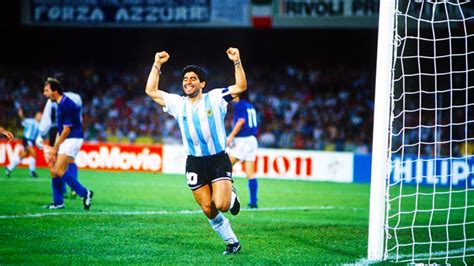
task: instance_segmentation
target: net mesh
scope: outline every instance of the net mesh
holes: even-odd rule
[[[391,177],[387,178],[385,231],[386,235],[384,258],[399,262],[424,263],[451,263],[474,264],[474,88],[474,12],[472,1],[407,1],[399,0],[396,7],[394,37],[394,56],[392,74],[391,107],[389,149],[389,168]]]

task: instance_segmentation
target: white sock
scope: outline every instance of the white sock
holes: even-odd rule
[[[14,155],[13,155],[10,161],[10,163],[7,168],[9,171],[13,171],[20,162],[20,157],[16,154]]]
[[[223,215],[219,212],[217,216],[213,219],[209,219],[209,222],[211,226],[218,235],[228,244],[232,244],[238,242],[238,240],[233,231],[230,224],[228,219]]]
[[[36,170],[36,159],[34,157],[30,157],[29,164],[29,168],[30,172],[32,172]]]

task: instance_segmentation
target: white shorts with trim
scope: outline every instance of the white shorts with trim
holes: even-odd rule
[[[236,137],[233,142],[233,143],[230,148],[229,146],[228,154],[231,156],[236,158],[241,161],[255,161],[257,153],[258,148],[258,144],[257,140],[255,136],[249,136],[247,137]]]
[[[63,154],[72,157],[74,160],[77,155],[83,143],[83,139],[81,138],[67,138],[69,139],[65,139],[63,143],[59,146],[58,154]]]

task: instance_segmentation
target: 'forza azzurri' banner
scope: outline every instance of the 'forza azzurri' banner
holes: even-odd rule
[[[391,183],[401,181],[405,184],[437,185],[444,186],[455,186],[474,187],[474,159],[471,157],[460,159],[438,158],[414,158],[406,157],[402,159],[400,158],[392,158]]]
[[[250,26],[249,0],[221,0],[217,1],[207,0],[22,0],[22,20],[24,24],[32,25],[51,26],[113,26],[118,27],[137,26],[142,27],[146,26],[157,27],[189,27],[197,26],[204,27],[209,26],[216,27],[237,26],[246,27]]]

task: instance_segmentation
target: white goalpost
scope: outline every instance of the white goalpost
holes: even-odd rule
[[[368,249],[368,259],[372,261],[386,260],[405,263],[474,264],[474,4],[469,0],[380,0],[374,119]]]

